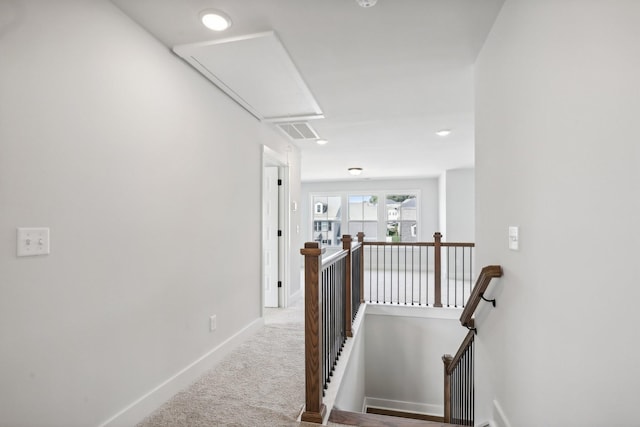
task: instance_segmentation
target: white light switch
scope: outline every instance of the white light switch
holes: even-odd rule
[[[509,249],[512,250],[517,251],[519,248],[519,227],[517,226],[509,226]]]
[[[49,228],[17,228],[17,256],[24,256],[45,255],[50,253],[50,232]]]

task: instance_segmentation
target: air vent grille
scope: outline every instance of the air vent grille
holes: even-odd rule
[[[293,123],[280,123],[276,125],[291,139],[295,141],[302,140],[313,139],[317,139],[319,138],[317,134],[313,128],[309,124],[305,122],[297,122]]]

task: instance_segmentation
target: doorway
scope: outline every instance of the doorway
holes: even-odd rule
[[[263,220],[262,255],[262,299],[264,307],[287,307],[287,301],[288,277],[287,273],[288,233],[288,219],[286,212],[288,193],[288,168],[285,160],[277,153],[264,146],[263,167],[263,190],[262,213]]]

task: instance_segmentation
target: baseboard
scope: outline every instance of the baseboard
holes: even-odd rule
[[[366,414],[367,407],[392,410],[393,411],[407,412],[442,417],[444,413],[443,405],[435,404],[427,404],[421,403],[400,401],[368,397],[365,397],[362,412]]]
[[[501,406],[497,400],[493,400],[493,418],[495,422],[496,427],[511,427],[511,424],[505,414]]]
[[[217,364],[228,354],[258,331],[264,324],[264,319],[260,318],[255,320],[238,332],[205,354],[153,389],[142,396],[98,426],[101,427],[130,427],[135,425],[176,394],[195,381],[203,374]]]

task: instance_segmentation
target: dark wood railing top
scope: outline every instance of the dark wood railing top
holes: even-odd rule
[[[432,242],[402,242],[370,241],[366,241],[362,243],[367,246],[412,246],[433,247],[438,245],[444,247],[475,247],[475,243],[461,242],[438,242],[440,243]]]
[[[461,324],[465,327],[473,328],[472,319],[473,315],[489,284],[493,278],[501,277],[503,274],[502,267],[498,265],[492,265],[490,266],[485,266],[478,277],[476,284],[469,298],[460,318]]]
[[[452,357],[449,355],[445,355],[441,358],[445,364],[447,374],[450,375],[460,360],[464,353],[474,340],[475,335],[474,331],[469,331],[466,336],[459,348],[456,354]]]

